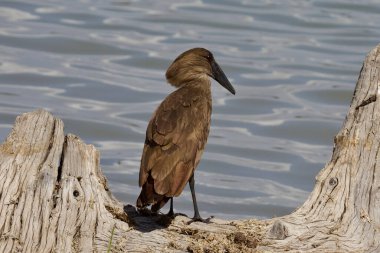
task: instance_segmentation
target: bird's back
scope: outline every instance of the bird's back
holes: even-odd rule
[[[137,207],[142,207],[153,203],[152,209],[158,210],[167,202],[169,198],[180,194],[200,161],[209,132],[211,111],[211,96],[210,85],[186,85],[171,93],[159,106],[153,115],[147,128],[146,134],[146,138],[141,161],[139,180],[139,185],[143,187],[137,202]]]

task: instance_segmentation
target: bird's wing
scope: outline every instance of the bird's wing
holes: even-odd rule
[[[161,104],[156,111],[149,123],[146,134],[146,139],[141,160],[139,184],[141,186],[145,183],[150,173],[154,181],[154,190],[159,194],[169,196],[178,196],[182,191],[198,163],[208,136],[211,109],[207,100],[196,94],[192,91],[184,87],[170,94]]]

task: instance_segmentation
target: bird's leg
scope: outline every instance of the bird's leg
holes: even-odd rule
[[[170,197],[170,209],[168,213],[165,215],[170,218],[174,218],[179,215],[182,216],[186,216],[187,218],[187,215],[182,213],[174,213],[173,202],[173,197]]]
[[[173,197],[171,197],[170,200],[170,209],[168,213],[166,215],[169,217],[174,217],[173,202]]]
[[[197,204],[196,198],[194,185],[195,183],[194,177],[194,173],[193,173],[190,178],[189,183],[190,188],[192,197],[193,204],[194,210],[194,215],[193,220],[202,220],[201,216],[200,216]]]
[[[190,178],[189,183],[189,184],[191,192],[193,202],[194,212],[194,216],[190,222],[187,224],[189,224],[195,221],[199,221],[208,223],[213,216],[209,217],[211,218],[204,219],[200,216],[198,208],[195,194],[195,190],[194,186],[195,182],[194,177],[194,172]]]

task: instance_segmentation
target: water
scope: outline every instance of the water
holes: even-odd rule
[[[17,115],[40,108],[45,108],[64,120],[66,133],[70,132],[80,136],[85,142],[94,144],[101,152],[101,164],[114,194],[125,203],[134,203],[139,191],[137,183],[139,164],[146,126],[152,112],[160,102],[173,88],[166,84],[164,74],[167,67],[178,54],[192,47],[205,47],[211,50],[236,89],[238,95],[232,96],[217,83],[213,84],[213,111],[211,132],[204,156],[196,174],[196,189],[202,216],[214,215],[224,218],[269,217],[287,214],[304,202],[314,185],[314,177],[330,158],[334,135],[338,132],[347,111],[362,62],[366,53],[380,42],[380,4],[376,1],[311,0],[307,1],[235,1],[231,0],[191,1],[72,1],[2,1],[0,3],[0,138],[5,139]],[[176,211],[192,214],[191,197],[188,188],[174,202]]]

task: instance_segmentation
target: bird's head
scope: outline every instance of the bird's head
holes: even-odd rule
[[[174,86],[179,87],[187,83],[195,81],[209,80],[209,77],[211,77],[233,94],[235,94],[235,91],[233,87],[218,64],[216,62],[211,52],[203,48],[193,48],[179,55],[173,62],[169,67],[166,73],[166,78],[169,83]]]

